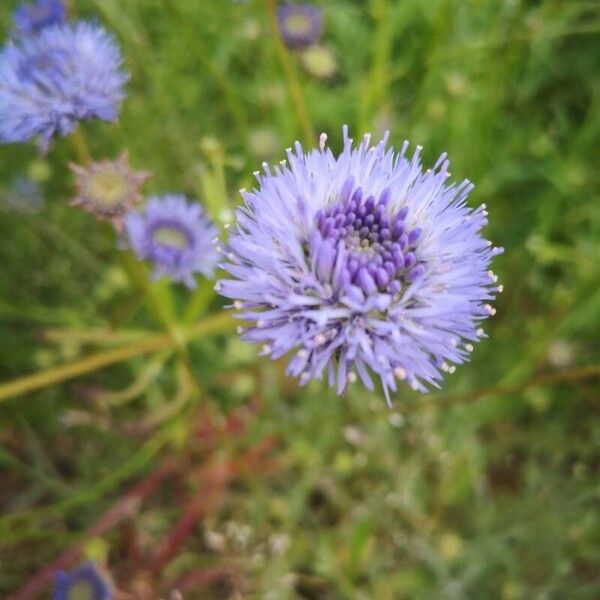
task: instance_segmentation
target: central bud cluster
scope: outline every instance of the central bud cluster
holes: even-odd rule
[[[107,210],[117,206],[122,202],[127,201],[130,184],[125,174],[121,172],[114,164],[106,164],[103,169],[98,169],[90,175],[88,182],[87,190],[90,195],[97,200],[99,205],[103,206]]]
[[[408,207],[404,206],[393,215],[389,209],[390,191],[386,188],[377,199],[373,194],[365,198],[362,188],[358,187],[346,200],[342,198],[327,211],[319,210],[315,216],[315,223],[323,238],[337,242],[343,240],[347,254],[343,277],[344,282],[358,286],[368,295],[377,292],[397,294],[405,284],[413,281],[423,273],[423,266],[419,264],[415,253],[421,233],[419,228],[408,229],[406,222]]]
[[[185,228],[183,224],[175,221],[159,221],[151,227],[151,237],[153,242],[158,246],[167,251],[171,251],[175,254],[186,249],[191,246],[193,239],[191,233]]]

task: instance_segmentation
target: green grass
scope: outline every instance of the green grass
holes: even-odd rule
[[[600,281],[600,176],[597,163],[600,134],[600,9],[588,0],[322,0],[326,16],[324,40],[337,57],[338,75],[323,83],[302,72],[296,55],[288,55],[314,132],[327,131],[332,148],[340,148],[341,125],[348,122],[354,135],[390,129],[392,143],[422,144],[426,163],[448,150],[455,179],[469,178],[477,185],[470,201],[489,205],[488,237],[507,250],[493,265],[505,287],[485,340],[431,400],[404,389],[397,397],[398,411],[389,411],[382,396],[356,387],[341,399],[313,384],[301,391],[282,375],[282,364],[271,364],[228,333],[194,338],[187,347],[143,356],[2,402],[0,406],[0,597],[18,589],[39,569],[82,538],[85,555],[107,564],[120,590],[158,599],[181,574],[225,563],[237,573],[227,584],[209,584],[186,591],[185,598],[344,599],[590,599],[600,596],[597,468],[600,457],[599,374],[537,386],[539,375],[599,364]],[[168,0],[83,0],[75,3],[79,16],[96,17],[118,36],[132,80],[118,125],[88,124],[83,130],[95,158],[114,157],[126,147],[136,168],[153,171],[147,192],[179,191],[201,198],[218,220],[239,202],[238,188],[252,185],[252,173],[263,160],[276,161],[294,140],[308,137],[290,96],[263,2]],[[158,285],[151,300],[115,245],[112,232],[67,205],[73,186],[66,162],[74,158],[68,141],[60,139],[47,157],[39,157],[33,146],[0,147],[0,371],[3,382],[136,341],[123,332],[146,330],[160,334],[189,309],[190,294]],[[208,492],[197,470],[207,463],[237,455],[269,434],[277,437],[275,471],[252,470],[237,479],[159,572],[147,576],[148,561],[179,519],[185,494]],[[176,484],[165,483],[148,497],[132,518],[91,540],[83,533],[132,486],[154,470],[165,455],[179,461]],[[196,433],[202,405],[224,414],[259,399],[262,408],[245,433],[217,439],[211,452]],[[40,213],[5,211],[3,199],[17,176],[28,174],[40,179],[46,201]],[[188,323],[217,312],[221,304],[208,283],[195,298]],[[1,33],[7,33],[14,1],[0,5]],[[109,338],[81,340],[74,331],[111,330]],[[471,390],[494,387],[485,397],[467,401]],[[508,394],[494,392],[495,387],[532,383]],[[140,593],[142,580],[150,581],[151,595]],[[109,396],[139,381],[129,394]],[[127,545],[134,538],[138,554]]]

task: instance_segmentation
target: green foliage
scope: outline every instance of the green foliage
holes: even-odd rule
[[[462,403],[461,395],[478,388],[518,384],[544,373],[599,363],[600,281],[600,172],[597,165],[600,124],[599,45],[600,9],[588,0],[321,0],[326,15],[324,40],[338,61],[337,77],[327,82],[312,80],[292,53],[289,57],[315,131],[327,131],[333,148],[339,147],[342,123],[348,123],[355,137],[367,129],[378,135],[389,127],[395,146],[405,139],[423,146],[426,161],[448,150],[456,179],[469,178],[477,185],[471,201],[489,205],[489,238],[507,250],[494,264],[505,291],[472,361],[448,378],[443,392],[456,399],[448,404],[420,397],[407,389],[398,394],[399,412],[388,410],[382,397],[356,388],[340,399],[314,384],[301,391],[282,376],[282,363],[268,363],[230,333],[196,336],[186,345],[176,343],[191,332],[195,322],[217,312],[222,304],[207,282],[194,294],[160,284],[149,289],[115,246],[113,231],[68,206],[73,182],[66,163],[75,159],[67,140],[59,140],[47,157],[39,157],[33,147],[0,147],[0,372],[4,381],[137,341],[152,331],[173,337],[172,346],[1,403],[0,421],[0,597],[19,588],[34,572],[80,539],[88,540],[85,552],[96,560],[106,559],[119,584],[130,592],[146,565],[126,561],[124,528],[90,540],[82,534],[135,482],[153,470],[166,453],[203,460],[196,430],[199,407],[208,405],[222,414],[260,398],[262,411],[243,438],[218,450],[228,455],[273,433],[277,438],[275,473],[248,473],[231,487],[219,506],[195,528],[178,555],[154,580],[157,598],[182,573],[226,561],[244,575],[230,590],[190,591],[186,598],[420,599],[598,599],[597,469],[600,453],[597,379],[566,380]],[[83,0],[74,4],[80,17],[96,17],[118,36],[132,80],[119,124],[86,124],[84,131],[94,158],[113,157],[128,149],[133,167],[154,172],[146,192],[178,191],[203,199],[214,219],[226,222],[261,160],[279,161],[285,148],[304,135],[282,71],[263,2],[175,0]],[[147,547],[159,546],[181,513],[180,497],[162,488],[132,520]],[[40,182],[46,202],[40,211],[8,210],[5,201],[16,178],[25,174]],[[2,2],[0,18],[5,34],[15,2]],[[181,487],[195,489],[193,477]]]

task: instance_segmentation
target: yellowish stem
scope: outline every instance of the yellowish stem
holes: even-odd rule
[[[80,127],[78,127],[70,134],[69,139],[72,145],[78,160],[83,166],[89,165],[92,161],[88,146]]]
[[[412,407],[417,406],[422,407],[428,405],[432,405],[438,407],[475,401],[488,396],[507,395],[520,392],[531,387],[540,387],[562,382],[575,381],[600,377],[600,364],[586,366],[560,370],[552,373],[539,375],[521,383],[516,384],[502,385],[502,384],[449,395],[438,395],[425,398],[420,402]]]
[[[20,378],[0,385],[0,401],[53,385],[103,368],[110,365],[126,361],[132,358],[167,348],[177,348],[178,340],[174,339],[173,335],[165,334],[158,334],[122,347],[102,352],[38,373]],[[187,342],[199,336],[218,333],[231,330],[234,326],[234,321],[230,313],[222,312],[207,318],[199,322],[193,327],[180,333],[180,342]]]

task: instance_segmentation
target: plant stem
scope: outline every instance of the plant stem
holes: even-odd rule
[[[600,377],[600,364],[583,366],[570,369],[565,369],[552,373],[539,375],[519,384],[499,385],[491,386],[460,393],[423,399],[419,406],[431,405],[438,406],[446,406],[461,403],[475,401],[484,397],[494,395],[507,395],[517,393],[531,387],[544,386],[557,383],[571,381]]]
[[[170,334],[155,334],[147,338],[119,348],[98,353],[49,370],[16,379],[0,385],[0,401],[5,400],[35,390],[44,388],[103,368],[139,356],[164,349],[178,347],[178,341]],[[234,323],[232,316],[226,312],[221,312],[202,320],[189,330],[180,332],[180,340],[185,343],[196,337],[224,332],[233,329]]]
[[[368,131],[373,125],[374,110],[385,105],[387,91],[390,75],[390,67],[391,51],[394,32],[390,15],[390,7],[387,0],[373,0],[372,5],[373,15],[377,23],[376,30],[373,36],[372,55],[372,64],[370,72],[364,80],[359,109],[359,131]]]
[[[84,166],[89,165],[92,161],[90,151],[80,126],[79,126],[70,134],[69,138],[77,158],[80,163]]]
[[[315,142],[315,134],[309,116],[299,79],[289,54],[280,36],[277,17],[277,0],[265,0],[265,4],[269,19],[269,24],[277,56],[283,71],[289,94],[299,126],[302,132],[303,140],[306,144],[311,145]]]

